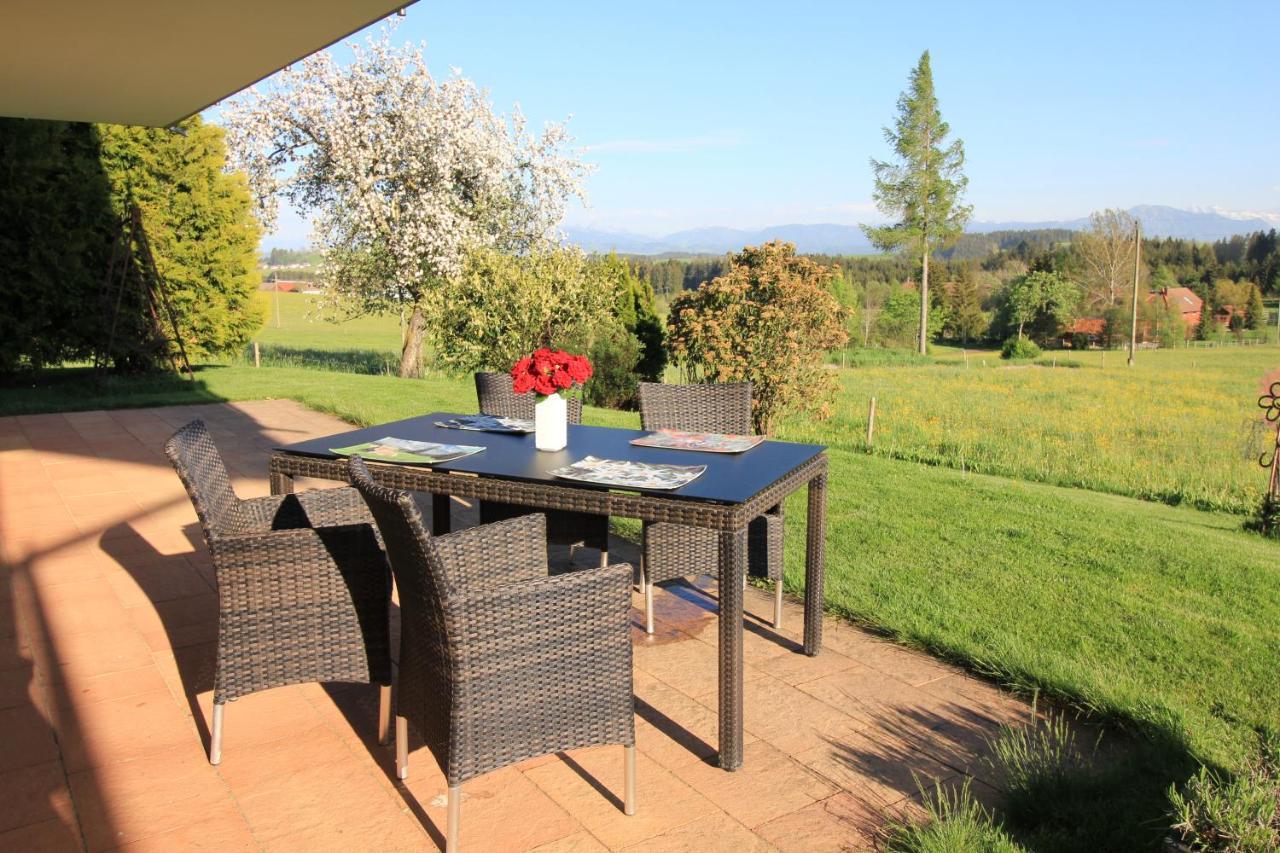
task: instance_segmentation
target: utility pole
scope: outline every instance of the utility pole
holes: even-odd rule
[[[1134,280],[1131,317],[1131,336],[1127,363],[1129,367],[1134,366],[1135,360],[1137,325],[1139,278],[1140,268],[1140,222],[1135,221],[1135,257]]]

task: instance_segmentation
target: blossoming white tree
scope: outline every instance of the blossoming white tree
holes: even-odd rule
[[[249,174],[264,227],[271,229],[280,197],[314,218],[314,238],[325,257],[326,306],[350,315],[374,311],[408,312],[399,375],[418,376],[424,328],[438,305],[439,283],[460,276],[467,253],[478,246],[522,254],[552,238],[570,196],[580,196],[587,167],[567,148],[571,140],[562,124],[550,123],[540,135],[530,133],[517,107],[508,119],[494,112],[486,92],[458,73],[440,82],[429,73],[420,45],[392,46],[389,25],[364,45],[352,44],[353,61],[343,66],[327,51],[315,54],[241,96],[223,110],[235,164]]]

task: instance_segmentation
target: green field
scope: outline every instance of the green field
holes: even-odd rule
[[[1240,513],[1255,505],[1266,475],[1243,451],[1261,439],[1250,427],[1260,379],[1280,358],[1280,349],[1264,347],[1140,353],[1138,367],[1127,370],[1119,353],[1077,355],[1078,367],[1006,367],[982,356],[943,363],[866,366],[841,371],[843,394],[830,421],[783,420],[779,438],[825,442],[831,449],[827,605],[846,617],[1022,690],[1035,691],[1139,735],[1140,755],[1102,792],[1082,830],[1088,843],[1122,849],[1152,846],[1168,824],[1163,812],[1168,784],[1185,778],[1197,761],[1231,768],[1249,746],[1255,728],[1280,723],[1280,544],[1243,531]],[[54,409],[280,397],[292,399],[363,425],[436,410],[474,410],[470,380],[435,375],[420,381],[292,368],[254,368],[242,364],[203,367],[195,384],[169,377],[119,380],[95,389],[83,374],[63,371],[39,388],[0,390],[0,414]],[[305,323],[300,311],[282,316],[285,328],[263,330],[264,345],[339,352],[359,336],[396,345],[395,320],[368,321],[348,339],[331,339],[332,327]],[[803,578],[803,505],[789,511],[787,587],[797,593]],[[636,414],[587,409],[588,423],[636,426]],[[879,405],[874,451],[865,448],[865,405],[873,393]]]
[[[786,424],[787,433],[865,451],[869,399],[876,396],[877,412],[873,453],[892,458],[1140,497],[1165,502],[1246,514],[1257,507],[1260,470],[1256,460],[1265,443],[1256,404],[1264,375],[1280,366],[1280,351],[1270,345],[1233,348],[1141,351],[1133,368],[1126,367],[1123,352],[1058,353],[1060,366],[1052,368],[1052,354],[1043,363],[1011,365],[990,353],[971,353],[967,365],[954,354],[941,363],[870,366],[840,371],[842,391],[830,421],[805,423],[794,419]]]
[[[317,297],[311,294],[289,293],[267,293],[267,320],[263,328],[255,337],[260,346],[262,362],[265,366],[286,367],[301,367],[373,374],[395,375],[401,343],[400,321],[398,315],[372,315],[334,323],[323,314]],[[250,348],[244,355],[244,362],[251,363],[252,353]]]

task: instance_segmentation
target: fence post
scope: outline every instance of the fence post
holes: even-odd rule
[[[256,340],[253,342],[254,360],[254,364],[255,368],[260,368],[260,349],[259,344]]]
[[[869,449],[872,447],[874,434],[876,407],[876,396],[870,397],[867,432],[867,444]]]

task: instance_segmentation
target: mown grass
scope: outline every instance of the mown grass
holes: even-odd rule
[[[1253,727],[1275,721],[1280,699],[1274,664],[1280,657],[1280,545],[1242,532],[1234,516],[878,458],[846,450],[832,450],[828,516],[827,606],[851,619],[1028,693],[1033,690],[1140,735],[1147,744],[1114,791],[1093,804],[1093,832],[1136,845],[1152,844],[1164,829],[1165,790],[1193,769],[1193,759],[1224,767],[1234,767],[1251,741]],[[787,585],[795,592],[803,585],[803,551],[788,548]],[[803,503],[797,500],[788,512],[789,543],[803,536]]]
[[[997,358],[974,355],[968,361],[899,366],[869,366],[840,370],[841,391],[829,421],[817,422],[791,418],[782,428],[789,434],[866,452],[868,400],[877,397],[876,429],[871,451],[880,456],[1139,497],[1150,500],[1244,514],[1256,508],[1264,479],[1256,460],[1266,441],[1256,404],[1263,376],[1280,366],[1280,349],[1260,347],[1140,352],[1135,368],[1126,368],[1123,353],[1084,352],[1070,355],[1070,366],[1026,365],[1009,367]]]
[[[366,350],[374,352],[399,352],[401,337],[398,315],[369,315],[339,322],[331,322],[318,314],[318,297],[312,294],[282,293],[278,296],[279,312],[279,326],[277,322],[275,294],[267,294],[268,310],[266,323],[255,337],[263,348],[284,347],[307,350]]]

